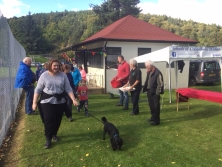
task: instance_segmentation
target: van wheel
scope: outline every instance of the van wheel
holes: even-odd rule
[[[192,76],[189,80],[189,84],[190,86],[194,86],[197,85],[196,79],[193,77]]]

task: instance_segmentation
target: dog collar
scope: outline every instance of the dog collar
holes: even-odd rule
[[[115,133],[114,138],[118,136],[118,134],[116,134]]]

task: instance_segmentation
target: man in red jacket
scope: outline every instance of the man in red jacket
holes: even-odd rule
[[[128,81],[129,80],[130,68],[129,64],[125,61],[123,56],[121,55],[119,55],[118,58],[118,64],[119,62],[118,68],[118,72],[116,77],[118,81],[119,80],[122,84],[122,86],[126,84]],[[122,106],[124,105],[123,110],[127,110],[129,105],[129,97],[128,92],[124,92],[120,90],[119,89],[120,98],[119,103],[115,106]],[[124,104],[123,103],[124,101]]]

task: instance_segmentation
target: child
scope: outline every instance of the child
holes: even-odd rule
[[[77,111],[80,112],[80,110],[84,105],[84,109],[86,116],[89,116],[88,111],[88,87],[86,85],[86,80],[82,79],[81,82],[81,83],[78,88],[77,91],[78,96],[79,100],[79,106],[77,107]]]

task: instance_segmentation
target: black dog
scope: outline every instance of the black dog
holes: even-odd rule
[[[110,140],[113,150],[115,151],[116,149],[121,150],[121,149],[123,142],[122,138],[119,137],[119,132],[117,128],[111,123],[109,123],[105,117],[102,117],[101,119],[104,124],[103,139],[104,141],[105,139],[105,135],[108,131],[109,137],[110,135]]]

